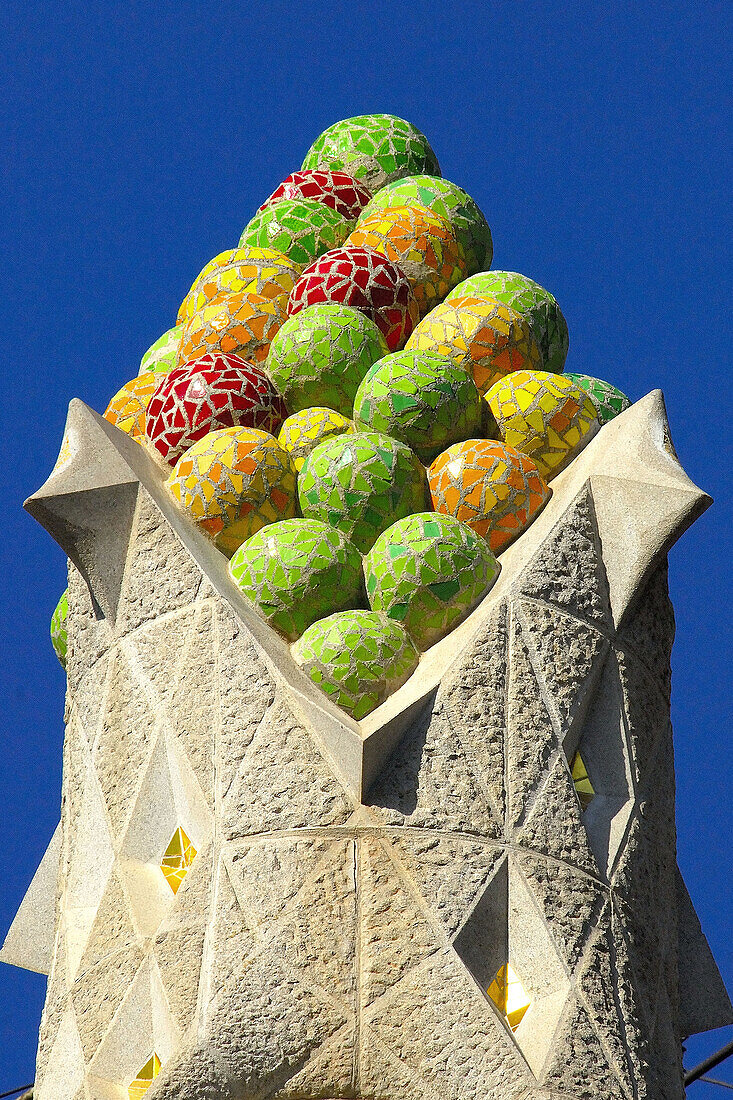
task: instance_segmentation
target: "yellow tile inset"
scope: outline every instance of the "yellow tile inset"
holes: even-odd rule
[[[128,1085],[128,1094],[129,1100],[140,1100],[150,1087],[153,1081],[161,1071],[161,1062],[156,1052],[154,1052],[139,1072],[137,1078]]]
[[[583,760],[579,751],[576,751],[571,764],[571,774],[576,792],[582,808],[585,811],[588,807],[595,796],[595,791],[589,777]]]
[[[196,855],[197,851],[183,829],[179,827],[174,833],[161,861],[161,869],[172,891],[176,894]]]
[[[512,1031],[516,1030],[531,1002],[523,987],[519,978],[511,966],[507,963],[499,969],[487,992],[491,999],[505,1018]]]

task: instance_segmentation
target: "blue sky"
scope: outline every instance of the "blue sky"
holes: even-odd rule
[[[48,619],[65,584],[65,558],[42,529],[21,511],[21,501],[45,479],[57,455],[69,398],[79,396],[101,412],[112,394],[136,372],[144,349],[174,322],[179,302],[205,261],[235,243],[254,209],[301,160],[317,133],[339,118],[374,111],[394,112],[424,129],[447,177],[472,193],[493,226],[496,268],[524,271],[554,292],[567,316],[572,343],[567,368],[608,378],[636,399],[657,386],[665,391],[675,445],[688,472],[717,502],[671,553],[671,585],[678,625],[673,662],[680,865],[728,986],[733,989],[731,851],[730,632],[730,265],[731,215],[724,198],[730,189],[730,7],[721,3],[491,3],[267,3],[252,5],[136,2],[117,6],[103,0],[97,5],[9,3],[0,14],[0,109],[4,133],[0,154],[7,191],[0,243],[5,270],[2,539],[0,545],[3,633],[0,799],[0,934],[4,934],[59,816],[64,678],[47,638]],[[32,1079],[44,979],[0,965],[0,1091]],[[688,1065],[731,1037],[728,1030],[689,1042]],[[715,1097],[721,1090],[696,1084],[689,1095]],[[733,1064],[717,1073],[733,1080]]]

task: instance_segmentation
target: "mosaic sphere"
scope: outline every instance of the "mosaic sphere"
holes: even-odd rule
[[[176,366],[178,352],[180,345],[183,330],[181,324],[176,325],[168,330],[152,344],[142,357],[139,371],[140,375],[150,372],[168,372]]]
[[[554,297],[537,283],[525,276],[514,272],[496,271],[484,271],[471,276],[458,285],[448,296],[448,301],[461,297],[490,297],[512,307],[527,320],[538,343],[542,359],[542,369],[561,374],[568,353],[569,341],[567,323]]]
[[[179,366],[210,353],[221,352],[259,363],[266,359],[271,341],[286,318],[286,301],[284,297],[272,299],[248,292],[247,293],[223,295],[214,299],[192,315],[184,327],[178,357]]]
[[[270,206],[285,199],[290,200],[306,199],[321,202],[333,209],[348,221],[354,221],[371,199],[371,193],[353,177],[343,172],[323,170],[325,171],[310,170],[292,172],[259,208],[258,213]]]
[[[302,169],[320,169],[343,170],[362,182],[373,193],[391,181],[419,173],[441,176],[438,161],[425,136],[415,127],[404,120],[390,114],[374,114],[353,117],[331,125],[313,143],[302,164]]]
[[[214,257],[202,270],[193,283],[178,312],[178,325],[184,324],[210,301],[223,294],[253,294],[270,299],[289,295],[300,273],[300,266],[292,262],[286,255],[273,249],[252,247],[227,250]]]
[[[212,431],[190,447],[179,460],[166,482],[166,486],[186,514],[212,539],[220,550],[229,555],[261,528],[280,520],[291,519],[296,513],[296,471],[287,453],[269,433],[248,427],[234,427]]]
[[[410,282],[421,314],[425,314],[465,277],[465,257],[448,220],[424,206],[414,205],[377,209],[361,219],[357,227],[346,240],[345,248],[370,248],[384,255],[402,269]]]
[[[324,407],[310,407],[292,414],[284,421],[278,436],[278,441],[289,453],[297,471],[301,470],[309,453],[320,443],[329,438],[356,431],[353,421],[330,408]]]
[[[496,440],[471,439],[454,444],[434,460],[428,471],[433,506],[436,512],[454,517],[468,525],[488,543],[493,552],[499,552],[527,527],[543,507],[550,494],[549,488],[540,474],[534,461],[514,448]]]
[[[378,191],[360,217],[360,221],[377,210],[389,207],[422,205],[448,220],[460,245],[463,249],[465,269],[467,275],[490,268],[493,257],[493,246],[491,230],[485,217],[476,203],[467,192],[455,184],[441,178],[427,175],[413,175],[386,185]]]
[[[453,442],[481,432],[483,402],[469,371],[447,359],[429,352],[404,350],[387,356],[372,366],[357,390],[354,406],[354,421],[368,429],[392,436],[411,447],[423,462],[427,463]]]
[[[405,682],[419,664],[419,654],[404,628],[398,623],[379,613],[363,610],[350,610],[336,613],[313,624],[291,648],[294,659],[308,677],[336,704],[358,721],[365,717]]]
[[[469,527],[451,516],[424,511],[397,521],[379,536],[364,560],[364,572],[368,599],[373,610],[384,613],[391,619],[401,622],[419,649],[425,650],[457,625],[492,586],[499,574],[499,564],[485,541]]]
[[[373,249],[348,247],[330,251],[305,269],[291,295],[288,308],[292,316],[305,308],[330,302],[349,306],[361,311],[377,325],[384,335],[389,350],[393,351],[402,346],[419,318],[419,309],[409,280],[400,267]]]
[[[111,399],[104,413],[104,418],[137,441],[144,442],[146,433],[146,420],[148,406],[160,383],[168,375],[157,372],[149,371],[135,377],[124,385]]]
[[[342,533],[322,522],[306,519],[292,519],[275,523],[259,531],[238,548],[230,563],[229,572],[238,587],[255,606],[261,616],[291,642],[313,623],[331,614],[363,604],[363,580],[361,555]]]
[[[51,617],[50,626],[50,635],[53,648],[59,661],[65,670],[67,665],[67,629],[68,607],[68,587],[62,594]]]
[[[209,433],[218,429],[240,426],[258,429],[267,433],[276,433],[287,413],[284,403],[266,374],[257,366],[232,355],[207,355],[163,376],[149,404],[146,420],[147,439],[165,461],[173,465],[186,450]]]
[[[564,376],[542,371],[518,371],[504,378],[491,387],[485,398],[495,419],[501,440],[530,456],[545,479],[549,480],[568,463],[597,430],[598,422],[594,405],[586,393]]]
[[[587,393],[595,408],[600,424],[604,424],[613,419],[630,406],[630,399],[620,390],[611,384],[600,379],[583,374],[569,372],[564,376]]]
[[[297,412],[315,406],[326,406],[346,416],[351,417],[354,398],[360,382],[372,364],[387,353],[387,343],[376,323],[359,310],[333,302],[326,302],[303,310],[287,320],[272,341],[266,365],[267,370],[290,410]]]
[[[289,200],[285,199],[255,214],[244,230],[239,243],[240,248],[259,247],[275,249],[283,253],[295,264],[306,265],[328,250],[340,246],[348,235],[352,225],[336,211],[323,203],[308,199]]]
[[[416,455],[404,444],[390,437],[372,432],[358,432],[327,440],[316,447],[307,458],[298,480],[298,494],[301,511],[305,517],[321,520],[339,529],[364,553],[368,551],[380,533],[395,520],[430,507],[426,472]]]
[[[457,298],[439,304],[421,321],[409,338],[406,348],[436,353],[471,371],[477,388],[482,395],[505,374],[522,369],[540,369],[540,352],[527,321],[513,309],[493,299]]]

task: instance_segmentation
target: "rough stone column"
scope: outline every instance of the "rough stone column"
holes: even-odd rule
[[[681,472],[670,445],[660,394],[652,394],[609,425],[553,484],[553,498],[530,530],[502,556],[502,578],[470,617],[424,657],[418,674],[361,725],[341,714],[300,675],[283,643],[254,618],[226,577],[225,561],[173,509],[144,451],[76,402],[67,432],[72,455],[29,504],[70,555],[67,728],[61,830],[30,891],[43,899],[59,887],[47,954],[51,974],[39,1041],[37,1100],[118,1099],[154,1051],[163,1065],[146,1097],[217,1100],[552,1100],[676,1100],[683,1097],[680,1036],[731,1021],[731,1007],[676,867],[669,656],[675,627],[666,584],[666,551],[708,502]],[[531,1004],[514,1032],[485,991],[507,962],[520,979]],[[161,854],[178,826],[189,836],[197,855],[175,896],[160,873]],[[21,909],[3,950],[5,960],[29,965],[29,901]],[[579,751],[595,795],[582,806],[570,772]],[[41,969],[44,937],[36,933],[32,962]]]

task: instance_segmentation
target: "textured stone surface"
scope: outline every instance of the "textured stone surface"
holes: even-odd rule
[[[259,644],[256,626],[209,565],[198,566],[155,505],[156,483],[138,494],[115,616],[99,617],[80,572],[70,569],[69,669],[58,929],[39,1047],[38,1100],[119,1097],[155,1048],[163,1063],[149,1100],[343,1100],[582,1100],[682,1100],[680,1038],[690,987],[679,979],[678,942],[701,945],[683,893],[678,921],[668,660],[673,630],[662,554],[633,567],[646,578],[614,630],[607,579],[608,551],[587,477],[612,462],[600,434],[580,461],[555,480],[552,498],[523,539],[506,549],[496,587],[452,636],[425,654],[416,682],[399,690],[381,724],[349,727],[316,702],[282,646]],[[338,737],[367,740],[400,719],[372,788],[359,800],[338,776]],[[485,992],[490,969],[507,962],[515,968],[532,1003],[514,1033]],[[180,826],[198,853],[175,896],[159,871],[162,852]],[[571,779],[570,759],[579,746],[598,795],[584,812]],[[718,988],[697,1027],[730,1019],[730,1006]],[[634,408],[603,430],[613,433]]]

